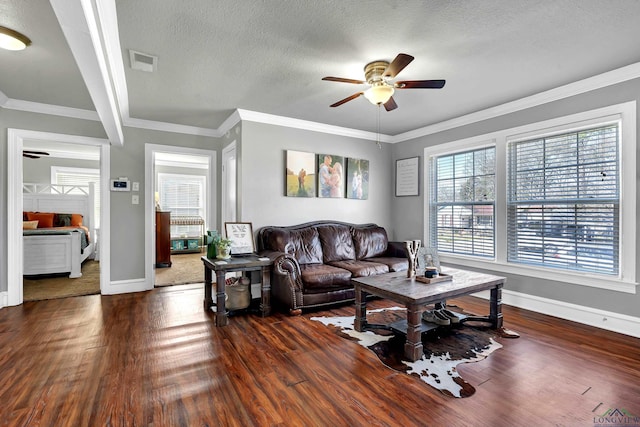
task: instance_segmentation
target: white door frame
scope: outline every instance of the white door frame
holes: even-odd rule
[[[232,222],[237,220],[237,176],[235,180],[236,184],[236,204],[235,208],[236,216],[235,218],[227,218],[226,215],[229,196],[228,191],[228,172],[226,167],[228,158],[234,157],[237,165],[237,158],[236,141],[234,140],[222,150],[222,183],[221,190],[222,194],[221,201],[221,228],[224,227],[224,221]],[[237,172],[237,166],[236,168],[236,174]]]
[[[100,284],[101,293],[108,293],[110,284],[110,201],[108,188],[110,164],[110,145],[107,139],[73,135],[9,128],[7,139],[8,144],[7,153],[7,280],[8,287],[7,298],[7,305],[12,306],[23,304],[23,241],[22,237],[23,185],[23,170],[22,151],[25,140],[35,141],[69,143],[84,145],[100,146],[101,228],[99,243],[99,250],[101,255]]]
[[[208,217],[206,221],[210,228],[216,224],[217,209],[216,196],[217,192],[216,181],[216,165],[217,155],[216,151],[203,149],[145,143],[145,150],[145,252],[145,277],[148,289],[153,289],[155,282],[155,227],[155,154],[159,152],[166,153],[198,155],[208,157],[208,164],[207,177],[208,175],[207,214]]]

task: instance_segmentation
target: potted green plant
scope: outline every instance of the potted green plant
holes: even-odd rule
[[[218,259],[228,259],[231,257],[230,252],[231,244],[231,240],[227,238],[223,238],[221,237],[217,240],[216,244],[217,256]]]
[[[212,259],[217,257],[217,244],[221,238],[217,230],[208,230],[204,236],[203,234],[203,242],[207,247],[207,258]]]

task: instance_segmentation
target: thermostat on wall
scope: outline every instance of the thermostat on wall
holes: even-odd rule
[[[120,178],[111,180],[111,191],[130,191],[130,182],[127,178],[120,177]]]

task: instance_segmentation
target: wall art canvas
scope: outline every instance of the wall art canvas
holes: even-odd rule
[[[330,154],[318,154],[318,196],[322,198],[343,198],[344,196],[345,183],[344,172],[344,157]]]
[[[285,184],[285,195],[292,197],[316,197],[316,172],[315,153],[310,153],[290,150],[286,150],[286,157]]]
[[[347,181],[346,188],[347,198],[352,199],[367,200],[369,191],[369,160],[348,158],[347,163]]]

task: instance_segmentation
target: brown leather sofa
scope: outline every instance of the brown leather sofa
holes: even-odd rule
[[[303,309],[320,307],[325,305],[354,300],[355,296],[351,278],[380,274],[392,271],[403,271],[409,267],[403,244],[399,242],[389,242],[384,228],[374,224],[353,224],[331,221],[315,221],[293,226],[269,226],[261,228],[257,234],[257,245],[260,256],[267,256],[273,260],[271,287],[271,294],[274,306],[284,307],[292,314],[300,314]]]

